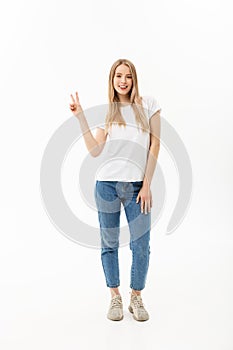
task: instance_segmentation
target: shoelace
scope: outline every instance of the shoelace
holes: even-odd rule
[[[144,308],[144,304],[143,304],[141,296],[137,296],[135,295],[131,297],[132,299],[133,305],[134,303],[135,308]]]
[[[111,300],[111,307],[120,307],[122,303],[120,297],[116,296],[118,297],[113,297]]]

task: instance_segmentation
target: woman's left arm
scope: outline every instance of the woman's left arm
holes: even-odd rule
[[[151,117],[149,121],[150,125],[150,143],[148,155],[147,162],[144,179],[143,182],[143,187],[144,185],[148,187],[150,187],[154,172],[156,165],[159,152],[160,148],[160,110],[159,110]]]
[[[160,109],[151,117],[149,121],[150,125],[150,143],[147,160],[146,168],[144,177],[143,181],[143,185],[138,195],[136,202],[141,198],[141,212],[145,211],[145,214],[150,211],[151,206],[152,208],[152,196],[150,188],[151,183],[156,165],[159,152],[160,148]]]

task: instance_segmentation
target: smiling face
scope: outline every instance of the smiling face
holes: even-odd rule
[[[133,85],[132,75],[128,66],[123,64],[121,64],[116,68],[113,81],[113,85],[118,95],[120,101],[125,102],[129,101],[129,93]]]

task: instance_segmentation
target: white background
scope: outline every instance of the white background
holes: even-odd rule
[[[218,1],[155,1],[150,0],[140,1],[22,1],[6,1],[1,7],[0,29],[1,37],[1,179],[0,306],[0,345],[3,350],[18,349],[120,349],[197,350],[233,350],[232,222],[233,169],[232,162],[232,119],[233,115],[232,94],[233,73],[232,24],[231,1]],[[40,166],[44,150],[51,136],[71,115],[69,108],[70,94],[78,90],[83,109],[106,102],[109,68],[119,58],[127,58],[135,64],[138,75],[140,95],[153,95],[160,103],[164,117],[178,132],[184,143],[191,159],[194,179],[192,201],[183,223],[169,236],[164,234],[177,198],[179,183],[175,166],[164,148],[160,150],[159,161],[166,180],[167,200],[163,214],[158,224],[151,232],[151,259],[146,288],[141,295],[150,314],[150,320],[141,324],[134,320],[128,310],[131,255],[128,246],[119,250],[121,282],[125,318],[120,322],[111,322],[106,317],[111,295],[106,287],[98,250],[87,248],[73,242],[61,234],[52,224],[44,209],[40,193]],[[64,192],[75,213],[81,212],[74,197],[78,196],[76,175],[86,150],[83,144],[76,143],[73,148],[77,163],[69,162],[65,163]],[[92,210],[92,223],[98,225],[96,212]]]

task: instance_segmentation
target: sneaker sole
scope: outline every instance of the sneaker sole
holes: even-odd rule
[[[108,319],[114,321],[121,321],[124,317],[123,315],[122,317],[118,319],[114,319],[110,318],[107,316]]]

